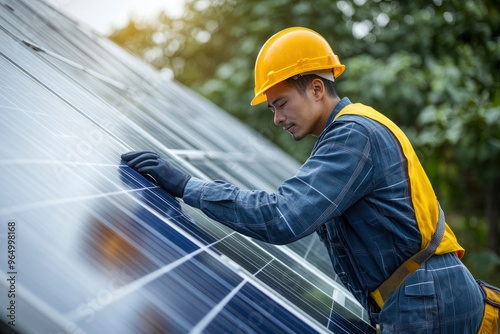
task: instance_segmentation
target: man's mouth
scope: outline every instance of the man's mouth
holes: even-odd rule
[[[283,127],[284,130],[290,132],[290,129],[295,125],[293,124],[289,124],[291,125],[287,125]]]

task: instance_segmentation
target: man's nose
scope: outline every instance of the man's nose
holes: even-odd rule
[[[275,110],[274,117],[274,124],[278,126],[282,124],[284,122],[285,118],[283,114],[278,110]]]

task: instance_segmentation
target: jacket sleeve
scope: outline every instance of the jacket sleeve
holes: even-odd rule
[[[229,183],[221,181],[205,181],[192,177],[186,187],[183,199],[187,204],[201,209],[206,215],[243,234],[272,244],[286,244],[297,240],[314,232],[324,223],[341,214],[354,203],[372,189],[372,162],[370,158],[370,141],[365,128],[354,122],[337,122],[322,133],[310,157],[298,171],[296,175],[284,181],[275,193],[253,190],[243,190]]]

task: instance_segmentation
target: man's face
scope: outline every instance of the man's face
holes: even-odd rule
[[[274,123],[290,133],[295,140],[299,141],[309,134],[318,136],[324,128],[324,124],[321,124],[321,115],[315,102],[314,97],[313,90],[311,85],[307,88],[305,94],[300,94],[295,87],[291,87],[285,82],[280,82],[266,91],[268,106],[274,114]]]

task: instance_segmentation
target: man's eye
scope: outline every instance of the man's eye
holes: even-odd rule
[[[287,101],[278,106],[280,108],[282,108],[286,105]]]

